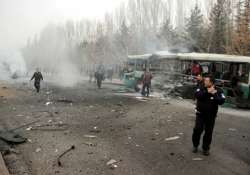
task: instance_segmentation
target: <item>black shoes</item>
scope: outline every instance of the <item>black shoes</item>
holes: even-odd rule
[[[210,154],[209,150],[203,150],[203,155],[205,156],[209,156]]]
[[[209,156],[210,154],[209,150],[203,150],[202,154],[205,156]],[[198,148],[197,147],[193,147],[192,153],[193,152],[194,153],[198,153]]]
[[[195,153],[199,152],[198,151],[198,148],[197,147],[193,147],[193,148],[192,152]]]

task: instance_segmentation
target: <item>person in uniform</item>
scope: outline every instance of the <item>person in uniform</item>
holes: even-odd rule
[[[215,86],[215,80],[212,76],[208,75],[207,74],[204,78],[204,86],[198,87],[195,93],[195,96],[197,100],[196,113],[196,119],[192,137],[193,147],[193,153],[197,153],[198,152],[198,148],[200,141],[201,134],[205,131],[203,138],[203,143],[202,147],[203,151],[203,154],[207,156],[209,155],[210,145],[212,141],[212,136],[216,118],[218,110],[218,106],[224,104],[225,100],[225,97],[222,90],[219,88]]]

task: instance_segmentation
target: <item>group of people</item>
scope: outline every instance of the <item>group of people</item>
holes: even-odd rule
[[[204,132],[203,140],[202,145],[203,155],[209,155],[210,145],[211,145],[214,126],[218,111],[218,106],[223,104],[225,101],[225,96],[220,88],[215,86],[215,78],[210,75],[205,75],[204,78],[201,74],[197,74],[197,88],[195,92],[196,106],[196,116],[195,125],[193,131],[192,139],[193,145],[193,153],[197,153],[200,142],[200,138],[203,132]],[[149,96],[150,92],[151,85],[152,75],[149,70],[145,70],[142,79],[143,86],[141,94],[145,96]],[[34,78],[34,85],[38,93],[40,90],[40,82],[43,78],[42,74],[38,69],[33,75],[31,79],[32,81]],[[101,68],[95,74],[97,81],[98,87],[101,87],[101,82],[103,78],[103,73]]]

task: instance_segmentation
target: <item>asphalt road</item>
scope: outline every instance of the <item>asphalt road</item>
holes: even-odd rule
[[[231,112],[223,108],[217,118],[210,157],[203,156],[200,152],[196,154],[192,153],[191,137],[195,118],[193,106],[184,101],[169,99],[168,101],[153,97],[146,99],[136,98],[132,95],[116,94],[114,90],[121,87],[105,83],[102,89],[97,89],[94,84],[84,83],[73,88],[59,87],[47,83],[40,94],[36,94],[29,84],[18,84],[6,85],[9,93],[2,93],[0,100],[0,129],[11,129],[33,121],[39,121],[36,123],[17,131],[29,139],[26,143],[13,146],[14,151],[5,155],[4,158],[11,174],[16,175],[52,175],[56,174],[65,175],[164,175],[235,175],[250,175],[250,119],[247,115],[250,111],[244,111],[244,116],[238,116],[239,112]],[[61,158],[62,167],[57,165],[57,159],[59,155],[72,146],[76,148]],[[114,158],[115,163],[108,165],[106,164]]]

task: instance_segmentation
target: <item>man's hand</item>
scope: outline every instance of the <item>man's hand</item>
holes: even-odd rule
[[[208,93],[215,94],[217,93],[217,91],[213,85],[212,87],[208,88]]]

